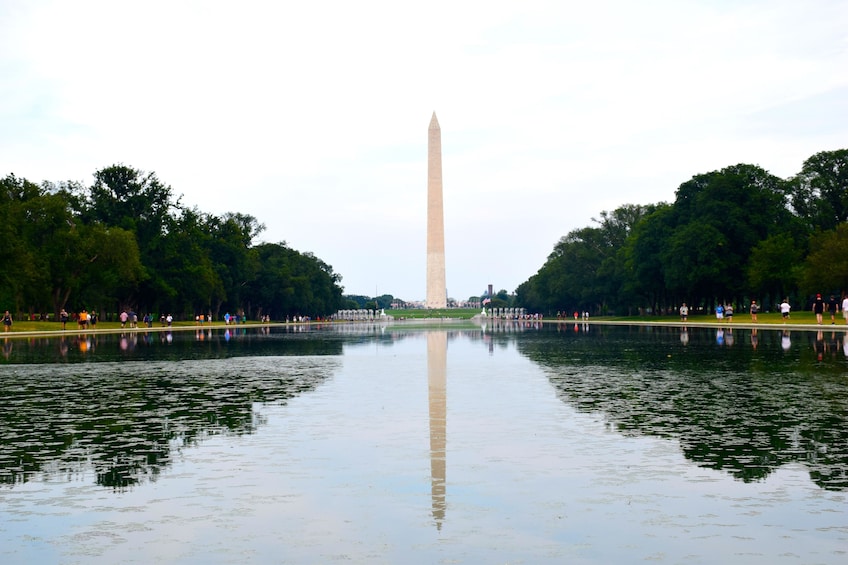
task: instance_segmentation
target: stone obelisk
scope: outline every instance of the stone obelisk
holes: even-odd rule
[[[441,139],[440,127],[434,111],[429,127],[428,148],[428,196],[427,219],[427,275],[426,308],[445,308],[447,303],[444,242],[443,188],[442,184]]]

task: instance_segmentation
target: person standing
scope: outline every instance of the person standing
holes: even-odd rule
[[[681,306],[679,310],[681,321],[685,321],[684,322],[688,320],[688,314],[689,310],[687,304],[684,302]]]
[[[752,300],[750,307],[750,313],[752,322],[755,323],[757,322],[757,316],[759,308],[756,302],[756,300]]]
[[[848,294],[846,294],[842,302],[842,310],[843,316],[846,322],[847,325],[848,323]],[[848,342],[848,340],[845,341]]]
[[[60,313],[60,319],[62,326],[62,330],[66,330],[66,325],[69,318],[69,315],[67,311],[63,308]]]
[[[833,294],[831,294],[827,304],[831,319],[831,324],[835,326],[835,316],[838,311],[839,305],[837,300]]]
[[[788,298],[785,298],[783,302],[779,306],[780,311],[784,322],[784,324],[790,316],[791,305],[788,302]]]
[[[13,322],[12,317],[9,311],[7,310],[6,310],[3,317],[4,331],[4,332],[8,332],[11,331],[11,327]]]
[[[824,308],[825,305],[823,300],[821,294],[817,294],[813,302],[812,309],[816,317],[816,321],[818,325],[822,325]]]
[[[719,303],[716,307],[715,309],[716,317],[717,320],[722,320],[724,316],[724,309],[723,305]]]
[[[724,307],[724,317],[730,322],[732,322],[733,314],[733,305],[730,303]]]

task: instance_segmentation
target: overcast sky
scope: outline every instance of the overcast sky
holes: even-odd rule
[[[848,147],[848,2],[841,0],[472,1],[156,1],[145,2],[0,0],[0,176],[11,173],[35,182],[73,180],[90,184],[95,170],[117,163],[156,173],[188,206],[219,215],[229,211],[253,215],[268,228],[259,238],[311,252],[333,267],[348,294],[391,294],[410,301],[425,298],[427,155],[427,128],[435,110],[442,129],[447,288],[457,300],[480,294],[488,284],[511,291],[538,271],[561,236],[622,205],[673,201],[676,188],[693,176],[739,163],[753,163],[785,179],[797,173],[811,154]]]

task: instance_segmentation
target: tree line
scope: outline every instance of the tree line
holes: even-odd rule
[[[230,212],[219,217],[182,204],[170,187],[151,174],[120,164],[95,171],[93,183],[87,186],[75,181],[37,184],[10,174],[0,181],[0,304],[10,311],[32,315],[94,309],[107,314],[131,308],[138,312],[171,313],[179,319],[193,319],[198,313],[212,313],[216,320],[226,311],[255,319],[266,316],[278,320],[297,315],[317,317],[335,312],[343,305],[341,277],[328,265],[310,253],[293,250],[284,243],[254,243],[266,227],[251,215]]]
[[[805,161],[799,174],[784,180],[753,164],[740,164],[692,177],[677,188],[674,202],[623,206],[611,212],[605,211],[589,226],[571,231],[557,242],[541,269],[516,289],[516,303],[531,310],[549,313],[588,310],[596,314],[662,313],[674,310],[684,301],[691,307],[711,308],[716,303],[748,304],[753,298],[769,309],[788,296],[794,306],[806,308],[814,293],[841,295],[848,287],[848,149],[820,152]]]

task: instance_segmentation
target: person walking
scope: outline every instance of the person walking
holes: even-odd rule
[[[823,320],[823,314],[825,305],[821,295],[817,293],[812,305],[812,310],[816,317],[816,321],[818,325],[821,325]]]
[[[753,323],[757,323],[757,316],[759,308],[756,302],[756,300],[752,300],[749,311],[750,311],[751,319]]]
[[[789,320],[791,307],[788,302],[788,298],[785,298],[783,302],[779,306],[780,311],[784,322],[784,324],[788,318]]]
[[[11,327],[13,322],[12,317],[9,311],[7,310],[6,310],[3,317],[4,332],[8,332],[11,331]]]
[[[839,305],[837,300],[833,294],[831,294],[827,304],[831,319],[831,325],[835,325],[835,316],[838,311]]]
[[[67,311],[63,308],[60,313],[60,319],[62,326],[62,330],[66,330],[66,325],[70,316],[69,315]]]
[[[842,310],[843,316],[846,322],[847,325],[848,323],[848,294],[846,294],[842,302]],[[846,343],[848,343],[848,340],[845,340]]]
[[[688,320],[688,316],[689,310],[687,305],[685,302],[680,306],[679,310],[681,321],[685,321],[684,322]]]

